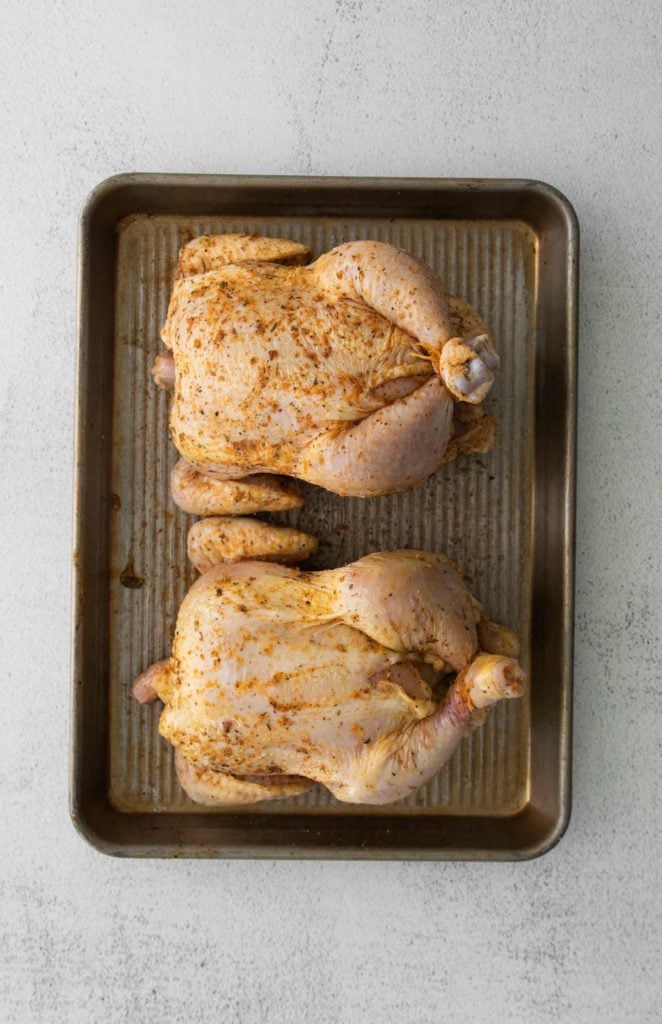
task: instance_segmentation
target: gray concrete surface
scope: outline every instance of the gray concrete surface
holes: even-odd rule
[[[662,333],[661,306],[662,8],[652,2],[416,2],[130,3],[3,2],[0,42],[0,317],[1,628],[0,1021],[13,1022],[300,1022],[522,1022],[655,1022],[662,1019],[660,677],[662,613]],[[67,812],[72,424],[77,213],[87,191],[102,178],[123,170],[542,177],[562,189],[575,203],[583,229],[574,817],[558,849],[536,863],[506,865],[451,865],[307,863],[144,863],[110,860],[89,849],[73,831]]]

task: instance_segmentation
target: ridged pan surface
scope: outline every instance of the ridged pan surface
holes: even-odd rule
[[[498,417],[497,443],[491,454],[465,457],[444,467],[428,484],[414,492],[368,500],[340,498],[313,487],[306,488],[306,507],[277,519],[316,534],[322,540],[313,568],[340,566],[371,551],[411,547],[447,552],[458,564],[493,619],[514,627],[523,638],[523,665],[528,668],[532,583],[532,547],[536,238],[523,221],[286,217],[191,217],[135,215],[118,226],[111,482],[109,668],[109,712],[110,802],[120,812],[210,812],[186,799],[175,778],[172,748],[158,736],[159,705],[143,708],[130,699],[131,680],[153,661],[168,655],[179,604],[196,574],[186,560],[186,534],[192,520],[174,506],[169,493],[169,471],[177,456],[168,436],[169,395],[153,386],[149,370],[158,351],[179,246],[198,234],[243,231],[291,238],[307,243],[315,256],[348,239],[367,238],[392,242],[419,257],[444,281],[446,288],[473,303],[490,326],[503,364],[487,408]],[[526,806],[529,794],[530,700],[499,703],[486,724],[465,740],[448,766],[414,796],[388,808],[354,808],[337,803],[321,786],[296,799],[262,805],[262,814],[336,815],[361,814],[509,816]]]

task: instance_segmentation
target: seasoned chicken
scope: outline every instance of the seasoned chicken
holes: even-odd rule
[[[318,542],[315,537],[295,529],[276,526],[250,518],[222,516],[216,516],[203,519],[193,524],[189,530],[187,542],[188,558],[202,574],[216,564],[250,560],[274,561],[288,565],[305,561],[317,550]]]
[[[201,473],[181,458],[173,468],[171,476],[171,487],[173,498],[178,506],[188,513],[204,516],[215,515],[246,515],[259,511],[272,512],[285,511],[303,506],[303,499],[293,482],[281,477],[261,473],[242,480],[220,480]]]
[[[404,798],[430,779],[451,756],[459,743],[497,701],[521,695],[526,680],[517,660],[517,638],[511,630],[489,622],[452,563],[442,555],[410,550],[372,554],[343,568],[319,572],[303,572],[279,565],[256,561],[214,566],[193,585],[180,608],[171,658],[154,665],[135,682],[133,693],[139,701],[163,700],[159,732],[175,746],[178,777],[192,799],[210,805],[244,803],[298,794],[314,781],[324,784],[340,801],[381,804]]]
[[[168,351],[158,357],[152,372],[158,384],[174,389],[171,417],[171,435],[182,457],[173,480],[173,498],[189,512],[208,515],[233,513],[238,484],[242,511],[284,507],[301,500],[283,480],[268,474],[282,474],[315,483],[339,494],[369,496],[408,489],[421,483],[444,462],[468,451],[488,451],[493,443],[494,419],[482,415],[482,403],[490,389],[498,362],[489,332],[470,305],[445,293],[441,282],[408,253],[382,242],[358,241],[343,244],[307,266],[309,251],[301,244],[282,239],[230,234],[197,238],[181,249],[176,279],[162,336]],[[472,407],[470,416],[458,410]]]

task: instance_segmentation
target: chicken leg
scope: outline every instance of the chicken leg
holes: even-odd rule
[[[479,654],[452,684],[437,710],[414,725],[403,743],[400,736],[394,744],[392,735],[386,735],[366,751],[361,771],[326,783],[331,792],[343,801],[365,804],[383,804],[393,802],[411,794],[431,779],[451,757],[473,724],[483,724],[486,709],[499,701],[521,696],[525,686],[525,675],[516,661],[510,658]]]
[[[373,496],[409,489],[423,483],[438,467],[438,452],[446,447],[450,435],[453,406],[452,400],[437,378],[431,378],[422,386],[406,397],[392,401],[351,428],[323,435],[313,440],[302,452],[299,472],[303,478],[341,495]]]
[[[428,269],[409,254],[389,244],[380,242],[351,242],[340,246],[323,256],[313,265],[316,277],[329,294],[363,302],[394,325],[418,341],[422,349],[429,354],[434,367],[451,394],[460,400],[477,404],[485,398],[493,383],[493,371],[499,367],[499,359],[492,347],[488,334],[483,332],[465,337],[454,337],[448,298]]]

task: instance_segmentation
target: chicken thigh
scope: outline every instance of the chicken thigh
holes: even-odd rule
[[[180,609],[171,657],[147,670],[134,684],[133,695],[144,703],[159,697],[164,703],[159,732],[176,747],[177,772],[182,785],[192,799],[210,805],[246,803],[298,794],[315,781],[324,784],[340,801],[381,805],[406,797],[430,779],[451,756],[461,740],[500,699],[520,696],[526,680],[517,659],[517,637],[510,629],[489,622],[453,564],[442,555],[408,550],[372,554],[343,568],[307,573],[279,565],[256,561],[212,566],[191,588]]]
[[[490,334],[474,309],[461,300],[447,295],[438,279],[409,254],[386,243],[366,241],[347,242],[308,265],[309,251],[301,244],[282,239],[231,234],[198,238],[183,247],[162,338],[169,351],[159,356],[152,371],[158,384],[174,389],[171,417],[171,435],[182,457],[175,471],[172,496],[189,511],[199,514],[232,514],[238,483],[249,510],[293,507],[302,500],[277,473],[312,482],[341,495],[369,496],[405,490],[423,482],[447,459],[471,450],[488,451],[493,443],[494,419],[482,415],[482,403],[490,389],[498,362]],[[453,415],[457,404],[472,408],[471,415]]]

